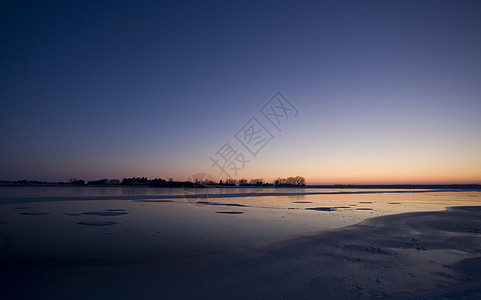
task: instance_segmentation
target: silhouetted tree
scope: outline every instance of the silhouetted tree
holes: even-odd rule
[[[81,179],[76,179],[70,182],[72,185],[85,185],[85,181]]]
[[[279,186],[286,185],[300,186],[304,186],[305,184],[305,178],[300,176],[296,176],[294,177],[282,178],[278,178],[275,180],[275,184]]]
[[[261,178],[257,178],[255,179],[251,179],[250,182],[251,185],[262,185],[263,183],[263,179]]]
[[[154,186],[166,186],[167,181],[163,179],[159,178],[155,178],[155,179],[150,180],[151,185]]]
[[[229,179],[231,178],[227,179],[226,178],[225,183],[226,185],[235,186],[237,184],[237,180],[233,179]]]
[[[120,184],[120,180],[118,179],[110,179],[108,184],[111,185],[118,185]]]

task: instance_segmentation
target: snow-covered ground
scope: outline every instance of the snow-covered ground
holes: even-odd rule
[[[207,198],[184,197],[184,191],[173,189],[118,189],[86,188],[74,191],[49,189],[16,190],[9,189],[0,192],[0,263],[3,268],[1,286],[12,296],[26,295],[32,298],[51,296],[106,297],[162,296],[193,297],[287,297],[354,296],[368,297],[401,295],[405,292],[418,292],[434,289],[438,292],[457,293],[452,286],[462,283],[464,293],[470,281],[473,295],[478,295],[481,282],[470,266],[479,265],[481,224],[480,211],[476,209],[444,209],[451,206],[481,206],[481,192],[430,191],[416,192],[372,190],[328,191],[304,189],[227,189]]]

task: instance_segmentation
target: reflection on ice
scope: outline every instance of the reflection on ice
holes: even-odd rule
[[[116,216],[129,214],[127,212],[107,211],[101,211],[99,212],[85,212],[81,213],[84,215],[101,216]]]
[[[0,196],[0,211],[1,231],[14,239],[15,243],[0,252],[0,264],[20,260],[25,264],[40,260],[46,263],[62,263],[72,261],[79,263],[127,262],[175,257],[235,247],[252,243],[269,241],[296,235],[338,228],[358,223],[370,217],[407,212],[444,210],[446,206],[479,205],[481,201],[481,192],[441,192],[417,191],[412,193],[389,190],[343,190],[256,188],[220,189],[215,198],[191,203],[184,195],[182,189],[129,188],[123,189],[83,188],[82,193],[76,188],[69,196],[68,188],[16,188],[0,190],[4,196]]]

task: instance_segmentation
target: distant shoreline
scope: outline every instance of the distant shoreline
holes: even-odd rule
[[[419,189],[462,190],[481,190],[481,184],[402,184],[390,184],[384,185],[380,184],[366,185],[343,184],[329,185],[307,185],[303,186],[289,185],[272,186],[274,185],[265,186],[251,185],[240,185],[235,186],[231,185],[216,185],[198,186],[194,188],[274,188],[290,188],[303,189],[307,188],[328,189],[409,189]],[[136,185],[131,184],[125,185],[120,184],[112,185],[90,185],[86,184],[82,185],[70,184],[63,184],[44,182],[33,182],[21,183],[9,181],[0,181],[0,187],[82,187],[126,187],[130,188],[134,187],[145,188],[177,188],[181,189],[185,187],[181,186],[169,186],[143,185],[142,184]],[[185,186],[188,188],[191,186]]]

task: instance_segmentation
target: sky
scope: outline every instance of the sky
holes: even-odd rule
[[[185,180],[196,174],[207,174],[216,179],[262,178],[268,182],[278,177],[304,176],[308,184],[364,184],[481,183],[481,1],[120,1],[1,1],[0,6],[0,180],[30,180],[67,181],[71,178],[90,180],[139,176]]]

